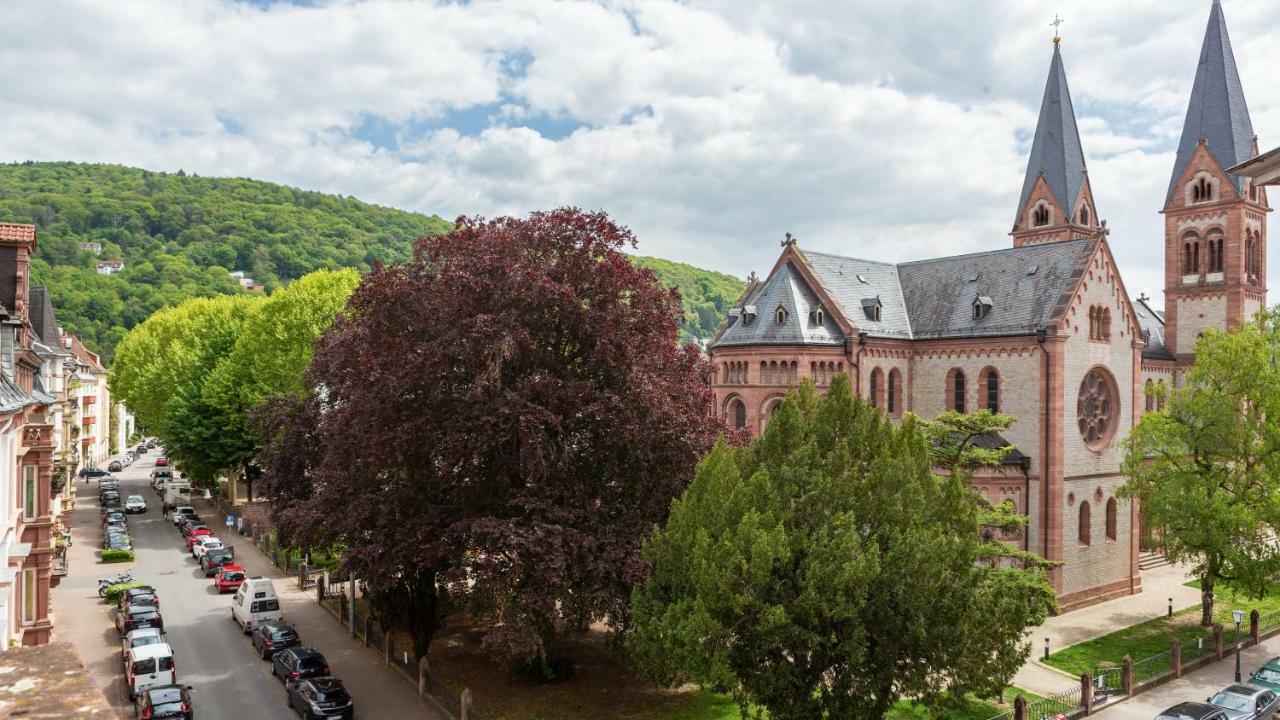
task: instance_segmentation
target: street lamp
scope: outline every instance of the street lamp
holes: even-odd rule
[[[1236,625],[1235,642],[1235,683],[1241,683],[1241,662],[1240,658],[1241,650],[1239,643],[1239,637],[1241,624],[1245,613],[1239,609],[1235,609],[1232,613]]]

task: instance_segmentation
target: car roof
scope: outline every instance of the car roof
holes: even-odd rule
[[[150,627],[144,628],[137,628],[130,631],[126,636],[126,638],[132,638],[148,636],[160,636],[163,634],[161,629]]]
[[[133,651],[131,655],[131,659],[135,660],[150,659],[148,658],[171,656],[173,655],[172,649],[168,643],[157,643],[149,645],[142,646]]]
[[[318,690],[325,693],[340,690],[345,690],[342,681],[338,678],[330,676],[324,676],[306,679],[306,681]]]
[[[1234,694],[1249,696],[1265,691],[1265,688],[1255,685],[1244,683],[1235,683],[1222,688],[1219,692],[1228,692]]]
[[[183,698],[186,694],[185,686],[174,684],[158,686],[150,687],[145,691],[153,704],[174,702],[177,699]]]
[[[316,657],[323,657],[322,653],[312,647],[306,646],[301,646],[299,647],[290,648],[284,651],[286,652],[290,652],[299,659],[304,659]]]
[[[139,605],[131,605],[126,608],[126,610],[129,614],[158,613],[158,609],[154,605],[143,604]]]
[[[223,572],[231,572],[235,571],[244,572],[244,568],[237,564],[228,564],[220,567]]]
[[[1219,708],[1204,703],[1194,702],[1183,702],[1171,707],[1162,713],[1161,716],[1181,717],[1190,718],[1197,720],[1211,714],[1221,712]]]

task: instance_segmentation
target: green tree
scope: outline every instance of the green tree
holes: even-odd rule
[[[1010,569],[983,562],[993,550],[982,537],[984,513],[960,475],[935,476],[930,441],[921,423],[909,415],[899,427],[853,393],[847,376],[839,375],[821,401],[807,382],[781,405],[762,438],[738,449],[722,442],[700,463],[690,487],[674,505],[665,529],[655,533],[644,551],[653,576],[634,591],[628,646],[639,664],[664,683],[695,681],[733,694],[746,718],[756,705],[776,720],[824,718],[882,718],[898,699],[907,696],[938,707],[969,692],[991,696],[1001,689],[1029,654],[1024,629],[1042,621],[1054,600],[1041,568]]]
[[[1262,312],[1229,334],[1208,329],[1196,345],[1196,364],[1186,373],[1182,387],[1170,393],[1164,410],[1146,413],[1131,434],[1124,470],[1129,479],[1117,494],[1140,500],[1147,524],[1162,531],[1165,555],[1174,562],[1190,562],[1202,588],[1202,625],[1213,623],[1214,589],[1222,583],[1255,597],[1263,594],[1280,569],[1280,555],[1272,538],[1280,518],[1280,365],[1280,314],[1272,310]]]

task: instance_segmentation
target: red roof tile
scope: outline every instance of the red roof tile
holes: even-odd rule
[[[35,226],[30,224],[4,223],[0,223],[0,240],[21,241],[35,241]]]

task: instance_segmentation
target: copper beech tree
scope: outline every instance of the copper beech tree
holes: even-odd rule
[[[694,466],[725,428],[710,413],[709,366],[694,347],[677,345],[678,294],[660,287],[652,273],[633,266],[619,249],[634,245],[633,235],[602,214],[562,208],[521,218],[461,218],[452,232],[419,240],[410,263],[376,269],[362,281],[343,314],[319,341],[302,400],[277,399],[270,407],[262,486],[274,501],[275,519],[286,538],[306,547],[343,547],[345,563],[363,580],[382,622],[411,630],[421,657],[447,614],[466,609],[488,626],[484,646],[498,658],[545,668],[557,634],[603,618],[619,629],[627,623],[630,589],[646,572],[639,548],[690,480]]]

